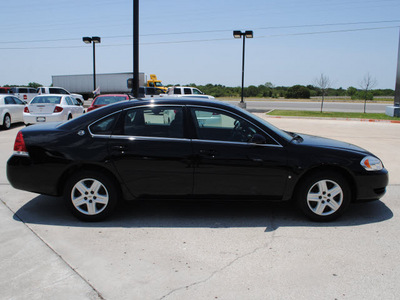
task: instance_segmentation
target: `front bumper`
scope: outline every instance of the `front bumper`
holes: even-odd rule
[[[369,201],[377,200],[384,196],[389,180],[388,171],[385,169],[381,169],[383,170],[372,172],[367,172],[367,174],[360,175],[355,178],[357,190],[355,200],[356,202]]]

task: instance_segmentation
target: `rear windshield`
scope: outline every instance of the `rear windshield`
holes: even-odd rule
[[[102,96],[97,98],[94,104],[97,105],[106,105],[115,103],[121,101],[127,100],[126,97],[122,96]]]
[[[60,104],[61,100],[61,97],[59,96],[39,96],[41,97],[37,97],[33,98],[30,104]]]

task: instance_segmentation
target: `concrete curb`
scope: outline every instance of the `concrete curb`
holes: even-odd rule
[[[307,117],[303,117],[283,116],[274,116],[266,115],[266,117],[271,118],[280,118],[299,119],[304,119],[323,120],[332,120],[351,121],[369,122],[376,123],[387,123],[400,124],[400,120],[386,120],[372,119],[368,119],[348,118],[331,118]]]

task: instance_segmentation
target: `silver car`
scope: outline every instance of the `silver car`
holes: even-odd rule
[[[39,95],[32,99],[29,104],[25,107],[23,115],[24,122],[26,125],[39,123],[50,122],[63,122],[81,115],[84,113],[84,109],[76,99],[69,95],[63,95],[49,94],[47,95]]]

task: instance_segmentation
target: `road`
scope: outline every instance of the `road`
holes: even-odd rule
[[[321,107],[321,102],[303,101],[289,101],[284,100],[280,101],[272,100],[245,100],[247,104],[247,109],[250,111],[268,111],[273,109],[292,110],[320,111]],[[338,112],[364,112],[364,103],[336,102],[325,102],[323,107],[323,111]],[[369,113],[385,113],[386,106],[393,105],[393,103],[367,103],[366,112]],[[239,102],[237,100],[233,101],[222,100],[226,102],[233,104],[237,104]]]

